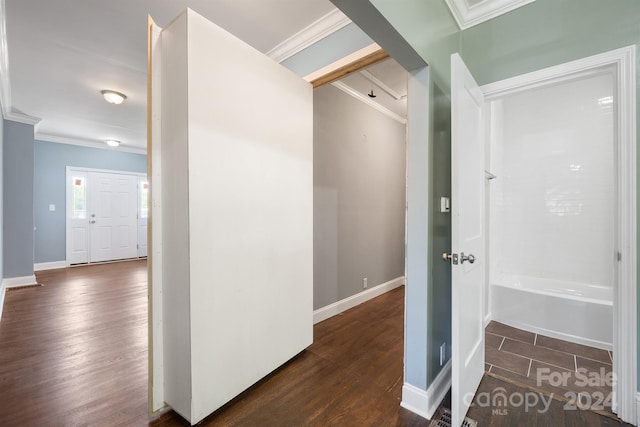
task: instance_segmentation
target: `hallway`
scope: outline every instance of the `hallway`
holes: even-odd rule
[[[4,426],[187,426],[186,422],[171,410],[150,421],[147,416],[147,279],[146,260],[38,272],[37,276],[40,286],[7,291],[0,332],[0,424]],[[403,369],[403,326],[404,286],[314,326],[315,343],[306,350],[203,421],[202,426],[322,426],[331,425],[428,426],[428,421],[400,407]],[[563,410],[564,402],[552,401],[548,412],[526,411],[518,407],[504,407],[499,414],[481,403],[470,409],[469,416],[479,421],[479,425],[558,425],[569,424],[599,426],[621,424],[591,412]],[[506,389],[509,393],[528,393],[526,389],[486,376],[479,390],[479,396]]]

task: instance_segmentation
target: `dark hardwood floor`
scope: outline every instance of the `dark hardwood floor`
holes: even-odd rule
[[[144,425],[147,421],[147,278],[145,261],[124,262],[46,271],[37,273],[39,287],[20,288],[7,291],[0,328],[0,426]]]
[[[149,421],[147,414],[147,310],[146,261],[134,261],[41,272],[36,275],[43,286],[8,291],[0,328],[0,426],[184,426],[189,425],[171,410]],[[249,389],[200,424],[208,426],[428,426],[428,421],[400,407],[403,365],[403,314],[404,288],[399,288],[314,326],[315,343],[291,361]],[[479,425],[598,426],[621,425],[613,420],[586,411],[563,411],[564,402],[554,401],[547,412],[527,411],[513,406],[500,413],[478,403],[468,414],[479,421]],[[504,389],[509,393],[526,393],[527,389],[486,376],[478,392],[488,394]]]
[[[283,367],[251,388],[202,422],[206,426],[381,426],[428,426],[428,421],[400,407],[403,370],[403,336],[404,288],[399,288],[314,326],[314,344]],[[168,413],[152,424],[156,426],[189,425],[173,413]]]

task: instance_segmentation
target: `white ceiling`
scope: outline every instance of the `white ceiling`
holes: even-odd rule
[[[64,142],[84,142],[100,144],[108,138],[122,141],[122,147],[144,150],[146,140],[147,15],[151,14],[159,26],[165,26],[186,8],[190,7],[262,52],[267,52],[307,26],[335,9],[328,0],[83,0],[5,0],[5,9],[11,98],[11,106],[22,113],[42,119],[37,128],[37,138]],[[124,104],[116,106],[106,103],[100,95],[102,88],[124,92],[128,97]]]
[[[7,74],[0,56],[0,84],[5,109],[41,119],[36,128],[36,139],[105,147],[104,140],[111,139],[121,140],[120,150],[145,152],[146,139],[147,15],[151,15],[159,26],[165,26],[188,6],[259,50],[279,59],[292,52],[289,40],[298,44],[301,31],[320,20],[333,30],[349,22],[328,0],[21,0],[0,0],[5,6],[6,33],[8,57],[9,95],[5,86]],[[386,61],[367,70],[371,74],[355,73],[341,83],[365,96],[372,88],[377,96],[373,101],[395,114],[406,118],[406,73],[395,61]],[[535,0],[445,0],[463,28],[525,5]],[[103,88],[124,92],[128,97],[124,104],[117,106],[106,103],[99,93]],[[383,85],[376,84],[371,76],[382,81]]]

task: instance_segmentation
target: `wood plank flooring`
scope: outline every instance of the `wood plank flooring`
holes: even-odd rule
[[[46,271],[37,273],[39,287],[20,288],[7,291],[0,328],[0,426],[18,426],[147,425],[147,409],[147,278],[145,261],[124,262]]]
[[[0,323],[0,426],[184,426],[189,425],[171,410],[150,421],[147,414],[147,326],[146,264],[143,260],[41,272],[36,277],[45,286],[13,290],[7,293],[3,317]],[[315,341],[313,345],[202,422],[205,426],[428,426],[428,421],[400,407],[403,366],[403,316],[404,288],[399,288],[314,326]],[[564,411],[561,402],[555,401],[546,414],[511,406],[500,415],[479,404],[471,409],[470,416],[480,421],[479,425],[598,426],[621,425],[615,421],[587,411]],[[478,393],[494,393],[502,388],[510,392],[527,393],[526,389],[485,376]]]
[[[404,288],[399,288],[314,326],[314,344],[280,369],[248,390],[233,401],[204,420],[201,425],[210,426],[428,426],[428,421],[400,407],[403,369],[403,323]],[[154,422],[153,426],[188,426],[176,413],[170,412]]]

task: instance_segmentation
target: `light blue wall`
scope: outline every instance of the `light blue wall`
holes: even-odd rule
[[[9,278],[29,276],[33,275],[34,244],[33,240],[34,226],[33,214],[34,150],[34,127],[29,125],[6,120],[3,131],[4,138],[3,145],[3,202],[4,211],[3,226],[3,263],[4,277]]]
[[[432,216],[429,210],[432,192],[429,187],[430,157],[429,134],[430,124],[424,118],[429,117],[430,105],[430,79],[428,67],[410,74],[408,85],[408,143],[407,184],[408,188],[407,205],[407,231],[405,307],[405,382],[423,390],[427,389],[427,344],[429,321],[426,308],[428,300],[428,287],[430,273],[429,222]]]
[[[66,166],[146,173],[147,161],[147,155],[122,152],[115,150],[109,150],[39,141],[35,141],[34,158],[35,170],[33,192],[34,196],[35,236],[35,263],[63,261],[66,259],[65,211],[66,201]],[[54,212],[49,211],[49,204],[53,204],[57,207]]]
[[[373,43],[373,41],[361,30],[352,23],[332,34],[284,61],[281,64],[302,77],[307,75]]]

